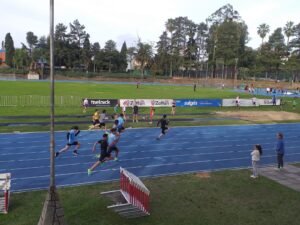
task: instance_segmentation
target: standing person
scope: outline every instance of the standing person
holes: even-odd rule
[[[285,152],[285,146],[283,138],[283,134],[282,133],[278,133],[277,136],[276,152],[277,154],[277,164],[278,162],[277,170],[279,170],[283,169],[283,159]]]
[[[196,83],[194,83],[193,88],[194,92],[196,92]]]
[[[126,106],[127,105],[123,104],[122,109],[122,113],[123,115],[125,121],[126,119]]]
[[[155,139],[160,140],[161,137],[165,135],[168,130],[168,127],[167,127],[169,123],[169,121],[167,119],[167,115],[163,115],[163,117],[157,122],[157,126],[159,126],[160,124],[161,130],[161,134]]]
[[[262,149],[261,145],[258,144],[254,146],[254,150],[251,153],[252,158],[253,174],[252,173],[251,178],[257,178],[258,176],[258,164],[260,160],[260,156],[262,155]]]
[[[276,106],[276,96],[274,94],[272,97],[272,105],[275,106]]]
[[[89,104],[88,100],[86,97],[83,102],[83,112],[86,113],[86,110]]]
[[[133,123],[136,121],[138,124],[138,111],[139,109],[136,103],[135,104],[133,108]]]
[[[176,101],[173,101],[172,103],[172,107],[171,112],[173,116],[175,115],[176,111]]]
[[[101,153],[99,158],[98,161],[93,164],[91,168],[88,169],[88,175],[91,175],[94,169],[102,163],[104,162],[112,159],[111,154],[108,153],[108,134],[104,133],[102,139],[94,143],[92,150],[93,154],[94,153],[96,149],[96,145],[99,144],[100,146]]]
[[[138,80],[136,83],[136,88],[138,89],[140,85],[140,82]]]
[[[124,116],[125,115],[121,114],[120,115],[117,120],[118,120],[117,131],[120,133],[124,131],[125,130],[124,125],[125,121]]]
[[[237,96],[235,101],[237,109],[238,108],[240,107],[240,100],[239,96]]]
[[[113,111],[114,109],[114,114],[112,115],[112,119],[116,119],[116,118],[118,114],[118,107],[119,107],[118,103],[114,106]]]
[[[100,113],[100,117],[99,121],[100,123],[99,127],[101,128],[102,126],[106,131],[106,126],[105,122],[106,116],[106,110],[103,110],[101,114]]]
[[[293,110],[297,109],[296,108],[297,103],[296,102],[296,98],[294,96],[292,103]]]
[[[150,110],[150,120],[149,124],[152,124],[154,115],[155,113],[155,109],[153,105],[151,105]]]
[[[55,157],[58,157],[60,153],[67,151],[73,144],[75,147],[73,154],[74,156],[78,156],[78,150],[80,146],[80,142],[79,144],[77,137],[80,132],[78,125],[71,128],[71,129],[67,134],[67,138],[68,142],[67,142],[66,146],[57,152],[55,153]]]

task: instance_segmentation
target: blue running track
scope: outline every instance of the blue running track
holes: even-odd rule
[[[300,124],[276,124],[272,125],[207,126],[197,127],[181,127],[171,128],[168,134],[159,141],[154,140],[161,130],[157,128],[139,129],[128,129],[123,133],[119,144],[120,150],[119,161],[111,161],[103,164],[95,170],[92,176],[87,176],[87,170],[95,161],[91,149],[94,142],[102,136],[102,131],[82,131],[78,138],[81,144],[78,157],[72,156],[72,149],[56,158],[56,183],[58,187],[80,185],[99,182],[105,182],[119,179],[119,167],[121,166],[141,177],[150,177],[186,173],[200,171],[208,171],[225,169],[244,168],[251,166],[250,152],[255,144],[261,144],[263,148],[263,156],[260,164],[276,164],[276,155],[274,149],[276,142],[276,132],[283,132],[285,136],[286,146],[285,162],[300,162]],[[0,173],[12,172],[12,191],[16,192],[46,189],[49,184],[49,133],[45,132],[33,133],[1,134],[0,139],[1,146],[0,151]],[[66,132],[56,132],[56,151],[66,145]]]

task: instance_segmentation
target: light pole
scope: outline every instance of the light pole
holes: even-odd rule
[[[237,79],[238,71],[237,70],[238,58],[235,58],[235,62],[234,77],[234,87],[236,90],[237,86]]]
[[[50,184],[49,188],[44,205],[40,218],[38,225],[64,225],[64,214],[63,209],[60,205],[58,195],[56,191],[55,180],[55,150],[54,121],[54,115],[55,117],[54,110],[54,69],[54,0],[50,0],[50,59],[50,90],[51,88],[50,95]]]

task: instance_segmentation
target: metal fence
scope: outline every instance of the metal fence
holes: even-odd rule
[[[27,95],[26,95],[22,96],[0,96],[0,106],[26,106],[45,107],[50,106],[50,96]],[[76,96],[55,96],[55,106],[80,106],[82,101],[82,97]]]

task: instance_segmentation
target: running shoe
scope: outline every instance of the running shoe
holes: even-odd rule
[[[99,159],[100,158],[100,154],[96,154],[95,153],[94,158]]]
[[[94,172],[90,169],[88,169],[88,176],[92,175],[92,172]]]
[[[115,156],[114,161],[118,161],[118,157],[116,157]]]
[[[73,154],[74,156],[78,156],[79,155],[76,149],[75,151],[74,149]]]
[[[55,157],[58,157],[59,153],[60,152],[56,152],[55,155]]]

